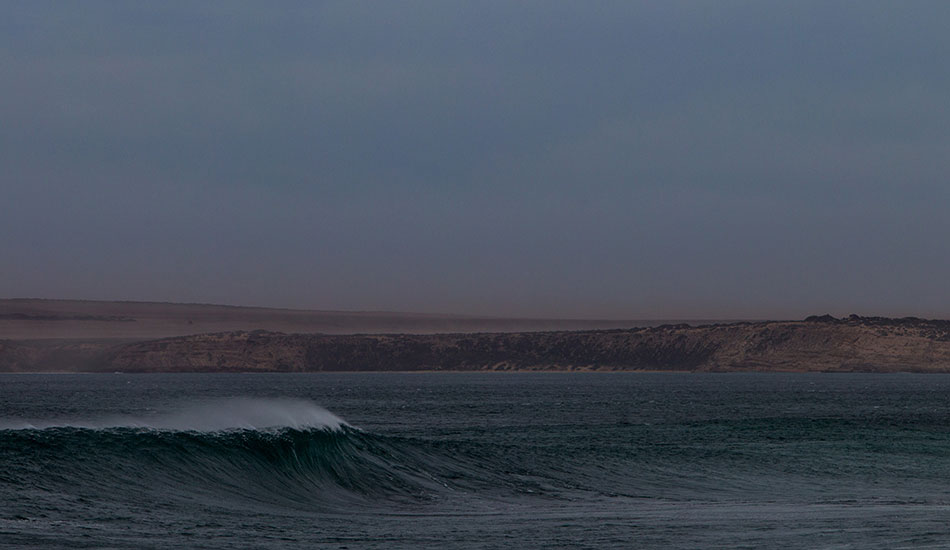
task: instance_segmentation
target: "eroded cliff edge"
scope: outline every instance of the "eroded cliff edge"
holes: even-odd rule
[[[897,319],[853,316],[843,319],[824,316],[798,321],[750,322],[699,326],[675,325],[617,330],[514,333],[358,335],[289,334],[261,331],[246,331],[204,334],[129,343],[69,341],[0,341],[0,371],[173,372],[254,372],[469,370],[652,370],[707,371],[950,372],[950,321],[909,318]]]

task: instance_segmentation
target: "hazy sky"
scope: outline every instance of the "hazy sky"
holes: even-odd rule
[[[335,309],[400,310],[534,316],[642,318],[799,317],[813,313],[950,316],[950,2],[718,1],[358,2],[28,2],[0,1],[0,296],[156,300]]]

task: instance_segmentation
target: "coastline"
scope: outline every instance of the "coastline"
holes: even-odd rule
[[[0,372],[325,372],[734,372],[897,372],[920,373],[950,372],[950,321],[909,318],[896,319],[852,316],[842,319],[824,316],[798,321],[775,321],[720,323],[696,326],[685,324],[606,330],[519,332],[462,332],[427,334],[292,334],[262,330],[207,333],[140,341],[116,340],[0,340]]]

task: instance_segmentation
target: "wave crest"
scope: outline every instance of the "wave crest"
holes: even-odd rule
[[[95,419],[72,418],[32,420],[0,419],[0,429],[14,430],[31,429],[71,428],[96,429],[131,428],[177,431],[211,432],[241,430],[310,429],[338,430],[344,427],[352,428],[344,420],[325,409],[307,400],[280,398],[228,398],[187,404],[175,411],[163,412],[152,415],[124,415]]]

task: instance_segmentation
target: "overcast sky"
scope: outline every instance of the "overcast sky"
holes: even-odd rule
[[[0,296],[175,301],[350,310],[396,310],[525,316],[641,318],[795,318],[818,312],[950,317],[950,2],[717,1],[359,2],[25,2],[0,0]]]

